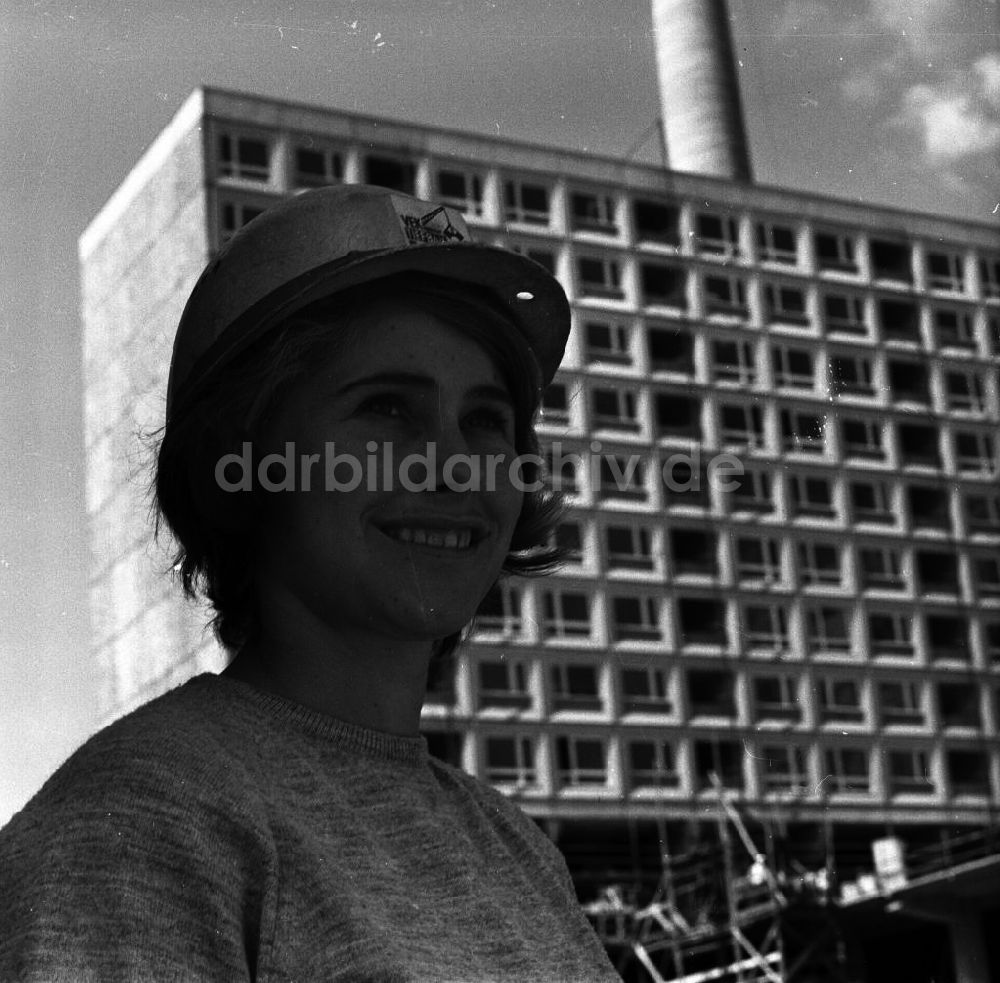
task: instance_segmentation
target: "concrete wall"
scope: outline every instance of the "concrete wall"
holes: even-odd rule
[[[205,649],[199,618],[189,605],[182,605],[165,571],[169,565],[169,541],[159,548],[153,545],[147,486],[151,475],[152,445],[149,436],[162,424],[167,371],[174,332],[183,302],[209,255],[201,126],[196,122],[166,135],[171,146],[156,145],[130,176],[127,200],[113,199],[81,240],[82,315],[84,340],[85,433],[88,467],[86,497],[90,530],[93,654],[102,671],[101,707],[106,714],[125,712],[170,680],[191,673],[190,660]]]

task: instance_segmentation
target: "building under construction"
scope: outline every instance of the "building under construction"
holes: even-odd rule
[[[628,863],[608,864],[605,852],[589,869],[603,868],[604,884],[584,907],[626,981],[690,983],[859,983],[863,981],[930,980],[947,983],[995,980],[999,950],[990,933],[1000,913],[997,890],[1000,873],[1000,831],[993,827],[958,834],[940,828],[938,841],[910,851],[899,837],[882,835],[859,848],[854,880],[838,877],[837,853],[829,842],[821,853],[789,842],[785,835],[766,824],[744,821],[737,797],[726,794],[717,781],[716,826],[696,828],[681,854],[668,853],[669,831],[663,823],[656,834],[661,853]],[[878,827],[861,827],[856,835],[880,836]]]
[[[206,88],[192,94],[81,237],[93,649],[110,718],[225,659],[163,572],[166,555],[152,554],[134,433],[160,425],[171,342],[182,305],[198,274],[221,242],[274,201],[315,185],[357,181],[393,187],[460,207],[478,239],[527,253],[559,277],[573,305],[573,336],[539,424],[553,475],[571,506],[558,535],[570,561],[545,581],[506,583],[486,600],[474,635],[429,697],[423,717],[431,749],[507,792],[548,830],[567,858],[580,893],[627,980],[998,980],[997,941],[982,927],[999,921],[1000,883],[989,836],[1000,801],[1000,245],[995,228],[753,184],[722,0],[656,0],[655,9],[666,156],[661,167]]]

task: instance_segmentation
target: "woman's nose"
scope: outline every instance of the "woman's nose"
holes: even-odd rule
[[[435,427],[435,431],[428,443],[434,443],[435,479],[436,487],[440,490],[468,490],[476,467],[476,462],[469,442],[457,421],[447,420],[439,420]]]

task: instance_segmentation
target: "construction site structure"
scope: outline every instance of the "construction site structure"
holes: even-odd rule
[[[830,870],[784,869],[776,855],[774,837],[768,837],[768,853],[762,852],[717,776],[712,777],[718,800],[714,835],[686,852],[672,856],[667,850],[665,823],[662,828],[664,843],[660,876],[651,897],[643,899],[641,885],[608,885],[596,900],[583,906],[626,980],[660,983],[855,983],[847,974],[844,949],[832,907]]]
[[[908,852],[900,838],[888,835],[872,842],[872,868],[850,880],[838,881],[835,856],[828,854],[822,866],[808,869],[786,851],[773,830],[765,830],[763,853],[733,799],[713,774],[718,801],[715,825],[703,827],[704,841],[677,855],[668,851],[666,823],[661,824],[661,870],[651,893],[643,881],[608,883],[583,907],[626,983],[891,983],[995,983],[998,977],[997,947],[990,949],[982,934],[967,930],[977,922],[1000,926],[1000,828],[994,826],[956,836],[942,835],[938,843]],[[921,945],[902,945],[906,935],[922,937]],[[894,937],[901,944],[885,946]]]

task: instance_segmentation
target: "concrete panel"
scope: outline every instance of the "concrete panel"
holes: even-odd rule
[[[85,419],[90,426],[84,437],[88,445],[92,444],[108,425],[118,420],[128,410],[129,400],[130,374],[122,358],[113,356],[102,364],[92,363],[84,394],[85,411]],[[88,497],[88,509],[93,507]]]
[[[116,524],[120,524],[117,531],[104,527],[92,542],[102,549],[134,543],[137,529],[144,525],[148,507],[146,496],[149,455],[132,429],[121,422],[95,441],[88,450],[87,501],[89,514],[97,518],[111,497],[120,493],[130,500],[116,505]]]
[[[149,178],[115,222],[81,263],[82,302],[85,309],[99,304],[113,286],[126,276],[143,248],[157,241],[165,229],[173,225],[177,216],[189,203],[200,201],[203,195],[204,166],[200,130],[190,132]]]

